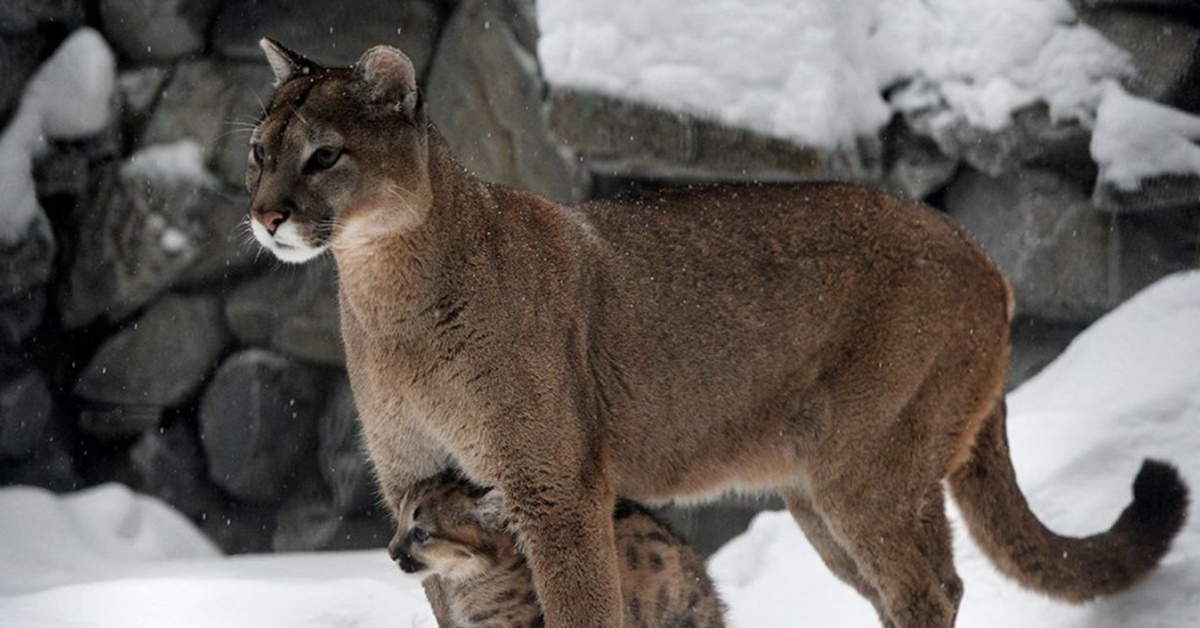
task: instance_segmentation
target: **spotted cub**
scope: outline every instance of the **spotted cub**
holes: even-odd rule
[[[455,475],[444,474],[413,486],[404,497],[398,531],[389,545],[389,554],[404,572],[422,580],[435,575],[440,576],[451,624],[457,628],[541,628],[545,622],[530,570],[502,514],[503,504],[498,491],[475,487]],[[622,499],[614,511],[615,544],[619,558],[620,583],[626,628],[723,628],[723,607],[704,568],[703,559],[687,544],[642,507]]]

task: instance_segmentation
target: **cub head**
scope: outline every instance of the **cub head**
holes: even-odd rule
[[[434,575],[453,580],[467,579],[483,574],[496,566],[502,558],[516,552],[514,540],[507,531],[502,512],[502,499],[496,490],[475,487],[451,472],[413,485],[402,499],[397,531],[388,548],[391,557],[405,573],[422,580]]]
[[[368,50],[352,68],[324,68],[267,38],[259,42],[274,73],[276,91],[251,137],[245,182],[251,195],[250,225],[257,241],[284,262],[303,263],[327,250],[411,226],[422,219],[430,198],[428,175],[428,126],[412,63],[400,50],[381,45]]]

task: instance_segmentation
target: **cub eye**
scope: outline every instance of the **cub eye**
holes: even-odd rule
[[[414,528],[411,533],[413,540],[418,543],[424,543],[431,537],[428,531],[422,528]]]
[[[265,152],[261,144],[255,144],[252,149],[253,155],[256,162],[261,164],[264,160],[265,156]]]
[[[315,150],[310,157],[305,168],[308,172],[323,170],[330,168],[340,159],[341,154],[341,150],[329,147],[322,147]]]

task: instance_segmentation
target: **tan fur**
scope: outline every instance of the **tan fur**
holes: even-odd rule
[[[543,625],[543,615],[531,574],[502,513],[503,503],[498,491],[482,493],[450,473],[417,484],[403,496],[397,533],[388,548],[391,555],[407,573],[422,579],[435,577],[440,580],[450,624],[458,628],[538,628]],[[722,607],[700,556],[665,525],[637,505],[622,502],[613,517],[625,627],[632,628],[723,628]],[[427,538],[414,536],[420,530]]]
[[[484,184],[458,166],[425,116],[422,102],[394,89],[412,81],[411,65],[372,66],[370,51],[356,69],[321,69],[284,80],[253,140],[265,159],[247,168],[254,212],[286,207],[311,245],[297,256],[331,248],[339,269],[343,336],[356,402],[385,499],[398,516],[403,491],[455,463],[474,481],[502,490],[551,628],[619,627],[621,598],[612,517],[615,494],[650,501],[703,499],[730,490],[779,492],[830,568],[872,602],[888,627],[951,627],[962,589],[952,564],[941,481],[948,478],[972,531],[1007,572],[1028,585],[1071,600],[1120,589],[1155,564],[1182,523],[1187,494],[1175,472],[1151,473],[1126,522],[1101,545],[1074,547],[1094,557],[1122,546],[1154,550],[1132,563],[1127,550],[1114,553],[1122,579],[1105,584],[1081,562],[1065,561],[1016,488],[1003,440],[1002,395],[1008,354],[1012,291],[978,246],[948,219],[926,207],[846,184],[711,186],[566,207],[525,191]],[[345,154],[332,168],[313,172],[308,166],[315,137],[334,136]],[[278,244],[262,232],[259,240],[279,253]],[[1167,512],[1165,526],[1143,515]]]

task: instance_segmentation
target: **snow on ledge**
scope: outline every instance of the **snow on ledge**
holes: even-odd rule
[[[126,177],[139,177],[154,181],[168,183],[188,183],[203,187],[217,187],[217,179],[206,169],[204,149],[198,142],[192,139],[185,139],[175,142],[149,145],[135,152],[121,167],[121,174]]]
[[[716,119],[722,123],[814,146],[832,148],[853,146],[857,138],[876,135],[895,113],[936,113],[936,125],[968,124],[992,131],[1008,126],[1015,111],[1039,100],[1048,103],[1053,119],[1091,122],[1104,80],[1127,75],[1132,68],[1128,55],[1077,19],[1067,0],[744,0],[538,0],[539,55],[546,78],[554,86],[590,91]]]
[[[1132,96],[1115,83],[1109,83],[1105,88],[1098,112],[1090,148],[1091,156],[1100,168],[1100,181],[1127,192],[1136,191],[1144,179],[1165,175],[1190,175],[1200,177],[1200,118],[1152,101]]]
[[[46,139],[76,139],[98,133],[109,119],[115,79],[115,56],[99,33],[88,27],[74,32],[37,71],[29,82],[16,112],[0,138],[0,198],[6,199],[0,207],[0,244],[14,242],[24,235],[34,217],[43,211],[37,201],[32,174],[33,157],[45,149]]]

